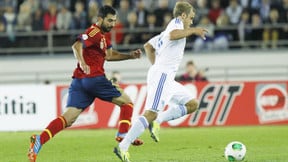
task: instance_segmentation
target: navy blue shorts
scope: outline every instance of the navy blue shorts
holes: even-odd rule
[[[84,109],[91,105],[95,99],[96,98],[98,98],[105,101],[111,102],[114,97],[118,97],[121,96],[121,92],[117,89],[115,85],[114,86],[110,80],[109,80],[104,76],[96,76],[98,77],[88,78],[84,78],[80,79],[76,78],[73,78],[72,82],[69,88],[69,93],[67,103],[67,107],[74,107]]]

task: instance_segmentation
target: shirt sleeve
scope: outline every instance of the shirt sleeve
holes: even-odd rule
[[[100,44],[101,37],[100,30],[101,29],[95,28],[91,30],[88,30],[88,31],[84,33],[79,35],[78,37],[78,41],[79,39],[83,44],[83,48],[90,47],[94,45]]]
[[[175,18],[171,20],[169,24],[168,24],[166,29],[167,33],[169,33],[174,30],[177,29],[184,29],[184,27],[182,22],[179,18]]]
[[[150,43],[155,50],[157,46],[157,42],[159,38],[159,35],[157,35],[153,37],[148,41],[149,45]]]

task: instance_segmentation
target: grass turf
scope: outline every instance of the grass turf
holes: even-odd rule
[[[288,162],[288,126],[244,126],[242,127],[209,127],[177,128],[165,128],[161,129],[160,142],[156,143],[150,139],[148,129],[141,137],[145,143],[143,146],[136,147],[132,146],[130,148],[131,161],[136,162],[224,162],[226,161],[223,155],[225,146],[230,142],[235,140],[243,142],[247,148],[247,153],[244,162]],[[65,130],[58,134],[50,141],[43,146],[36,161],[39,162],[108,162],[121,161],[112,153],[113,147],[117,145],[114,139],[116,130],[112,129],[99,129],[97,130]],[[29,142],[29,136],[33,133],[40,133],[38,132],[0,132],[0,162],[27,162],[27,153]]]

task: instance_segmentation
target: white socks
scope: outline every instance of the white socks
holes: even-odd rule
[[[140,116],[132,125],[132,126],[126,135],[122,142],[120,142],[119,146],[122,151],[128,151],[129,147],[134,140],[142,134],[149,125],[148,121],[147,120],[144,116]],[[157,122],[160,124],[163,122],[168,121],[179,118],[187,114],[187,111],[186,106],[182,105],[175,105],[171,107],[169,107],[166,111],[159,113],[157,118],[156,121]]]
[[[163,122],[173,120],[181,117],[187,114],[187,110],[185,105],[172,105],[174,106],[167,108],[169,109],[165,111],[158,114],[156,121],[157,122],[160,124]]]
[[[126,135],[122,142],[120,142],[119,146],[121,150],[126,151],[128,151],[128,149],[132,142],[138,137],[142,134],[149,125],[149,124],[144,116],[140,116],[132,125],[132,126]]]

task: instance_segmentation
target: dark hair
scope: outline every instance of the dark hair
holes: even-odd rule
[[[98,17],[104,18],[109,14],[116,15],[116,11],[113,7],[106,5],[102,6],[99,10],[98,15]]]

